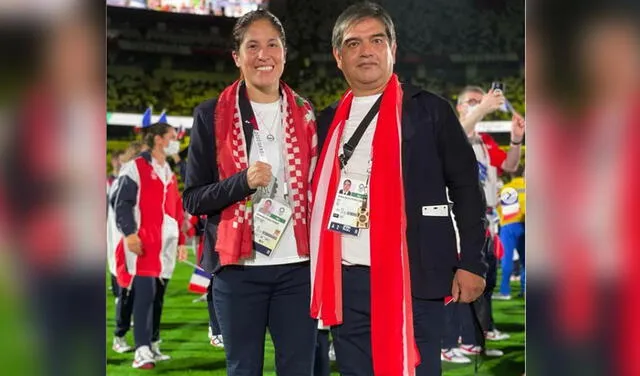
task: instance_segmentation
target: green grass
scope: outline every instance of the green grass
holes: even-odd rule
[[[192,269],[186,265],[178,263],[173,277],[169,284],[165,299],[165,305],[161,325],[162,351],[172,356],[171,360],[158,363],[153,373],[174,376],[182,375],[201,376],[226,375],[224,355],[224,350],[211,347],[207,340],[208,320],[206,302],[191,303],[197,296],[186,290]],[[524,373],[524,302],[521,298],[509,301],[494,301],[494,318],[499,329],[511,334],[511,339],[504,341],[488,343],[489,347],[502,349],[506,354],[500,358],[481,358],[478,376],[517,376]],[[107,296],[107,374],[117,376],[149,375],[150,371],[134,370],[131,366],[133,353],[118,354],[111,350],[114,326],[114,300],[109,292]],[[443,363],[444,376],[474,375],[474,366]],[[274,351],[271,341],[266,338],[264,375],[275,375],[274,366]],[[133,331],[127,334],[128,343],[133,344]],[[336,371],[331,375],[340,375]]]

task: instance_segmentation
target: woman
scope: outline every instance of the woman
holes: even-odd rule
[[[117,278],[121,287],[135,293],[133,304],[135,351],[132,367],[147,369],[155,367],[155,361],[170,359],[159,352],[159,327],[165,289],[175,267],[177,250],[181,260],[186,258],[185,238],[179,229],[183,219],[182,204],[178,189],[177,180],[165,158],[176,153],[179,146],[174,128],[165,123],[157,123],[148,128],[144,141],[150,149],[123,166],[111,199],[115,217],[115,223],[120,234],[116,243],[115,254]]]
[[[194,215],[207,215],[205,252],[210,260],[202,263],[214,273],[213,293],[215,306],[224,340],[228,375],[262,375],[265,333],[268,328],[276,350],[275,364],[279,375],[308,375],[312,372],[316,335],[316,325],[309,315],[310,282],[308,228],[309,182],[317,155],[315,122],[311,106],[281,81],[285,58],[285,33],[279,20],[267,11],[259,10],[248,13],[239,19],[233,29],[234,44],[233,57],[243,79],[227,87],[217,99],[208,100],[196,108],[188,159],[184,198],[186,210]],[[267,199],[273,202],[272,215],[258,213]],[[214,248],[219,258],[217,265],[212,264]]]
[[[115,256],[115,251],[122,236],[116,224],[115,213],[112,202],[108,204],[107,213],[107,263],[111,276],[112,282],[115,286],[116,295],[115,310],[115,316],[116,327],[114,331],[114,335],[112,348],[115,352],[122,353],[128,352],[133,349],[127,342],[125,337],[131,326],[131,318],[133,310],[133,301],[134,295],[132,290],[118,286]],[[134,141],[119,156],[120,166],[112,184],[110,186],[107,194],[108,202],[110,197],[114,197],[114,193],[117,188],[116,181],[118,177],[122,166],[128,162],[140,153],[142,147],[142,143],[138,141]]]

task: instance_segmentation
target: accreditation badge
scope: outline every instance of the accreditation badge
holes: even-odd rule
[[[369,217],[367,205],[368,195],[368,188],[365,181],[350,179],[342,179],[337,192],[329,220],[328,229],[334,231],[344,234],[358,236],[361,229],[368,228]]]
[[[292,211],[290,207],[276,200],[267,198],[262,198],[254,208],[253,213],[254,235],[254,244],[256,251],[268,256],[275,250],[292,216]]]

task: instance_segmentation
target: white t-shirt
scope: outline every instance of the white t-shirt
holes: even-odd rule
[[[277,180],[276,191],[274,199],[281,203],[287,203],[284,199],[284,162],[285,154],[284,133],[280,103],[280,101],[270,103],[251,103],[258,125],[260,135],[268,162],[272,167],[272,172]],[[248,266],[289,264],[308,260],[310,258],[299,256],[294,233],[293,220],[290,220],[277,246],[269,256],[255,251],[252,258],[242,260],[240,264]],[[254,138],[249,157],[249,165],[260,160],[258,149]],[[269,132],[276,138],[272,141],[267,139]]]
[[[341,173],[341,181],[345,178],[354,179],[366,182],[368,175],[369,164],[371,157],[372,143],[377,123],[378,115],[376,114],[364,133],[347,164]],[[370,229],[360,229],[358,236],[342,234],[342,263],[348,265],[363,265],[370,266]],[[381,94],[361,97],[354,97],[346,124],[342,139],[340,142],[339,154],[343,154],[343,145],[349,140],[364,118]]]

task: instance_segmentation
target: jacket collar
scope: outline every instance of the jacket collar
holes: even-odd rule
[[[150,151],[144,151],[140,153],[139,156],[146,160],[149,164],[150,163],[152,162],[152,158],[151,153]]]
[[[422,92],[422,89],[414,85],[406,83],[402,83],[403,96],[402,113],[402,124],[401,122],[402,137],[403,141],[408,141],[416,134],[416,125],[417,120],[415,117],[418,113],[415,108],[416,101],[412,100]]]

